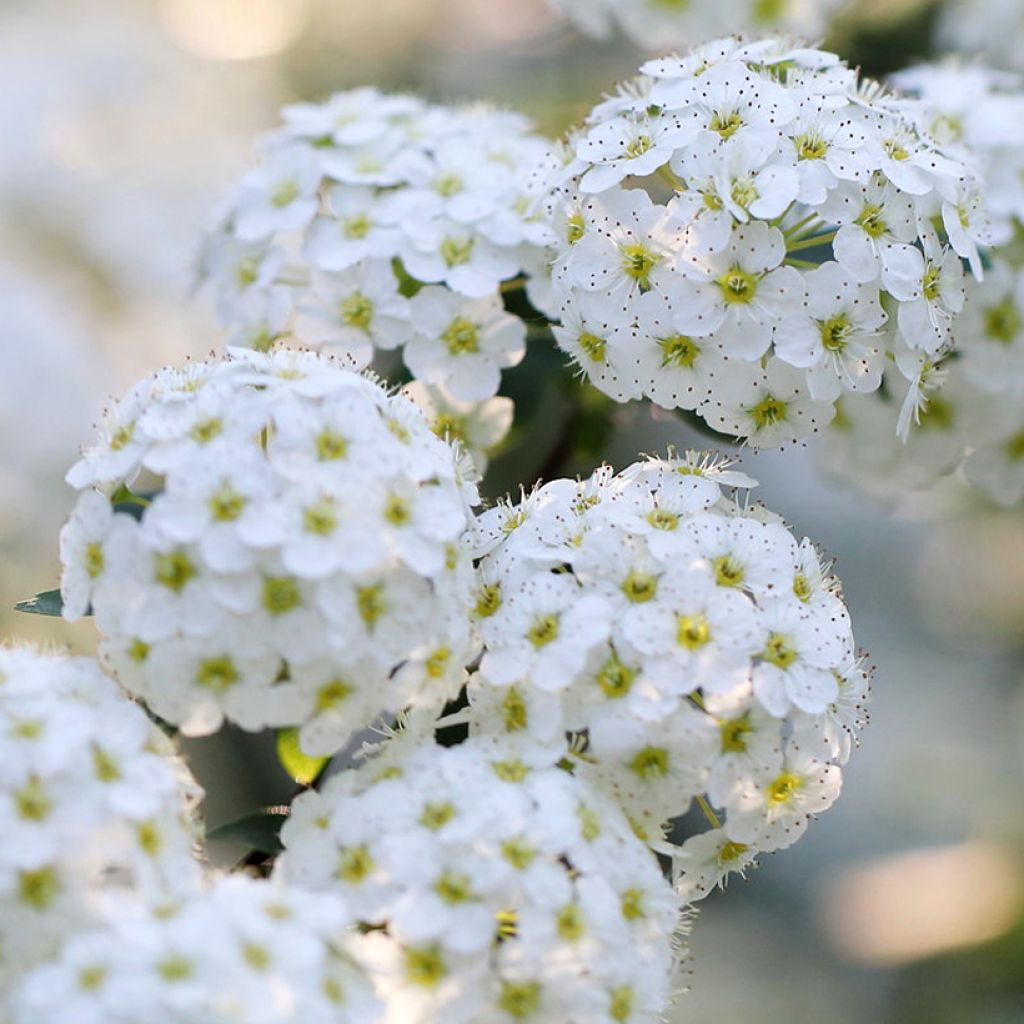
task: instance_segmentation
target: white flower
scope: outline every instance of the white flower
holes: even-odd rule
[[[169,742],[90,660],[41,655],[26,649],[4,648],[0,652],[0,822],[6,838],[0,862],[0,944],[5,952],[0,967],[0,986],[7,997],[18,975],[55,954],[61,941],[136,902],[157,902],[197,891],[201,872],[191,850],[197,834],[190,814],[201,793],[183,765],[173,759]]]
[[[320,175],[315,156],[305,148],[295,147],[276,151],[267,164],[248,175],[240,184],[234,215],[234,230],[239,238],[246,241],[260,240],[278,231],[294,230],[305,226],[312,218],[317,208],[317,191]]]
[[[872,392],[880,386],[884,360],[880,331],[888,319],[881,306],[877,287],[859,283],[837,263],[829,262],[808,273],[805,280],[807,290],[802,314],[784,319],[775,333],[775,351],[779,359],[793,366],[807,370],[807,389],[815,401],[835,401],[844,390]]]
[[[504,397],[495,397],[481,403],[456,401],[443,387],[431,387],[415,381],[402,390],[425,414],[433,432],[441,438],[458,444],[462,450],[469,452],[479,474],[483,475],[486,470],[490,453],[505,439],[512,425],[514,405],[511,399]]]
[[[389,263],[378,260],[363,262],[353,268],[335,273],[316,273],[307,301],[299,308],[306,316],[300,327],[302,334],[315,344],[338,349],[350,355],[358,364],[365,365],[370,359],[375,348],[393,349],[407,341],[412,334],[408,301],[399,293],[399,284]]]
[[[526,329],[522,321],[505,313],[499,296],[466,300],[441,287],[427,287],[420,291],[411,301],[411,316],[415,334],[404,350],[404,360],[417,379],[429,385],[444,385],[456,401],[477,402],[494,397],[500,384],[500,369],[519,364],[525,352]]]
[[[747,844],[755,844],[762,850],[784,849],[799,839],[806,829],[810,817],[826,810],[834,803],[841,789],[842,774],[839,768],[820,759],[791,743],[780,772],[762,772],[734,795],[729,805],[726,832],[730,839]]]

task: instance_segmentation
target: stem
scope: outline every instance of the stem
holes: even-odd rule
[[[809,226],[814,221],[819,219],[817,213],[813,212],[800,221],[784,230],[783,234],[787,240],[799,235],[801,231]]]
[[[717,829],[722,827],[721,822],[704,795],[697,795],[696,800],[706,818],[713,828]]]
[[[812,261],[792,258],[787,257],[784,261],[785,265],[791,266],[802,269],[816,269],[820,264]]]
[[[674,190],[678,192],[687,191],[687,187],[670,168],[668,164],[664,164],[657,170],[656,174]]]
[[[838,230],[834,230],[824,234],[805,237],[787,243],[787,253],[790,253],[831,243],[836,236]]]

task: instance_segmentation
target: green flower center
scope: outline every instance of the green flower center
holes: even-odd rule
[[[345,297],[340,304],[340,314],[342,322],[348,326],[361,331],[368,332],[373,321],[374,313],[374,302],[362,292],[356,291]]]
[[[773,780],[768,787],[767,796],[768,802],[773,805],[781,805],[791,802],[793,798],[801,789],[804,781],[802,777],[792,773],[783,773]]]
[[[278,184],[271,193],[270,197],[271,205],[277,209],[281,209],[289,205],[297,199],[300,195],[301,191],[297,183],[293,181],[285,181]]]
[[[650,275],[655,266],[660,262],[661,257],[642,243],[631,243],[621,247],[620,252],[623,270],[626,275],[636,281],[642,290],[650,289]]]
[[[456,195],[464,190],[464,184],[460,176],[452,172],[440,175],[436,178],[433,184],[434,190],[443,197],[447,198]]]
[[[677,627],[676,640],[679,645],[689,650],[696,650],[706,645],[711,640],[709,624],[705,615],[699,614],[694,616],[688,615],[677,615]]]
[[[689,368],[693,366],[701,350],[691,337],[679,334],[657,340],[662,352],[662,366],[675,366]]]
[[[344,458],[348,449],[348,442],[342,435],[328,428],[320,432],[315,439],[315,451],[319,461],[334,461]]]
[[[200,663],[196,673],[195,681],[197,685],[217,693],[224,693],[239,681],[241,677],[238,669],[232,659],[228,656],[218,656],[205,659]]]
[[[723,300],[727,305],[742,304],[749,304],[755,298],[757,290],[757,277],[745,271],[737,265],[733,267],[715,281],[721,292]]]
[[[599,363],[605,362],[606,356],[606,340],[595,335],[589,332],[583,331],[578,338],[578,343],[583,352],[594,362]]]
[[[448,969],[438,946],[428,947],[411,947],[406,950],[404,956],[405,977],[408,982],[426,988],[433,988],[447,975]]]
[[[753,180],[748,178],[734,180],[731,190],[731,196],[734,202],[742,208],[745,209],[759,197],[759,194]]]
[[[622,592],[631,603],[645,603],[656,596],[658,580],[654,575],[638,570],[631,570],[621,585]]]
[[[626,146],[626,155],[631,158],[636,158],[641,156],[648,152],[653,146],[653,141],[648,135],[639,135]]]
[[[791,645],[788,639],[780,633],[770,633],[761,656],[764,660],[784,670],[791,666],[798,658],[798,653]]]
[[[560,616],[556,614],[549,614],[536,617],[527,633],[527,639],[538,649],[550,644],[558,637]]]
[[[755,430],[760,430],[784,421],[787,416],[787,403],[769,394],[754,406],[749,409],[749,414],[755,425]]]
[[[375,866],[372,856],[366,844],[352,847],[345,847],[340,852],[340,857],[336,873],[337,877],[349,884],[357,885],[363,882],[372,872]]]
[[[730,112],[717,112],[713,114],[708,124],[708,130],[715,132],[723,139],[729,139],[744,125],[741,115],[735,111]]]
[[[627,765],[630,770],[641,779],[648,780],[663,778],[668,774],[670,759],[669,751],[665,748],[652,746],[648,746],[637,752],[630,760]]]
[[[880,206],[873,204],[865,204],[855,222],[871,239],[878,239],[888,231],[888,227],[883,215],[884,211]]]
[[[793,140],[797,151],[798,159],[803,160],[817,160],[824,159],[828,152],[828,144],[818,135],[812,132],[799,135]]]
[[[506,980],[501,982],[501,990],[498,1002],[499,1009],[507,1015],[516,1019],[524,1019],[536,1013],[540,1006],[541,986],[538,981],[511,982]]]
[[[328,681],[318,689],[316,697],[316,708],[318,712],[328,711],[344,703],[353,691],[353,687],[342,679],[336,678]]]
[[[155,581],[176,593],[181,593],[192,579],[197,575],[197,570],[185,552],[180,550],[154,555],[154,575]]]
[[[238,519],[246,506],[247,499],[227,484],[222,484],[210,497],[208,502],[211,518],[217,522],[232,522]]]
[[[263,582],[262,603],[267,612],[275,616],[286,614],[302,604],[302,593],[298,581],[291,577],[266,577]]]
[[[637,675],[637,671],[624,664],[614,652],[597,673],[596,680],[605,696],[612,699],[621,698],[629,692]]]
[[[372,222],[364,212],[343,220],[341,224],[343,233],[346,238],[350,240],[361,240],[366,238],[372,228]]]
[[[474,353],[479,352],[479,330],[477,325],[462,317],[458,317],[450,323],[441,336],[450,354],[455,355]]]
[[[91,542],[86,547],[84,553],[84,567],[87,574],[90,578],[94,579],[100,576],[105,566],[105,557],[102,546],[99,542]]]
[[[833,352],[843,352],[853,331],[853,327],[845,313],[840,313],[824,321],[819,321],[821,341],[826,351]]]
[[[447,266],[451,268],[468,263],[472,257],[474,238],[463,238],[447,237],[441,243],[439,250],[441,256]]]
[[[722,720],[719,724],[720,734],[720,748],[722,753],[745,753],[748,747],[747,736],[753,732],[749,712],[735,718]]]
[[[1011,300],[1007,299],[1001,303],[986,308],[983,313],[985,336],[1008,345],[1016,338],[1024,324],[1020,313],[1016,306]]]
[[[714,558],[712,562],[716,583],[721,586],[738,586],[744,578],[745,572],[743,565],[733,556],[728,554]]]

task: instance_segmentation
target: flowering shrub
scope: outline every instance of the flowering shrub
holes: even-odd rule
[[[748,496],[756,482],[726,457],[689,450],[635,461],[620,473],[601,460],[621,402],[646,401],[757,449],[822,435],[830,470],[882,494],[959,468],[981,489],[1007,505],[1024,495],[1024,296],[1019,249],[1024,212],[1019,82],[979,68],[920,67],[897,75],[890,93],[825,50],[775,37],[719,40],[649,62],[555,145],[517,115],[362,89],[291,107],[205,241],[201,264],[227,334],[228,352],[147,377],[111,408],[67,477],[78,498],[60,538],[61,589],[40,594],[22,610],[96,621],[100,662],[0,650],[0,1021],[4,1024],[229,1024],[638,1023],[662,1020],[697,902],[766,853],[790,847],[834,801],[865,718],[870,685],[838,579],[817,548]],[[236,870],[214,870],[198,843],[197,789],[166,733],[203,738],[227,724],[275,733],[279,760],[301,787],[289,806],[264,808],[208,833],[246,846]],[[795,4],[563,3],[601,33],[618,21],[639,39],[667,43],[745,12],[777,27],[807,13]],[[575,480],[559,475],[583,454],[601,465]],[[518,498],[484,503],[513,475],[523,486]],[[558,375],[568,356],[584,384]]]

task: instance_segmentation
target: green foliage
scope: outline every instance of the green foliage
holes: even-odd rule
[[[217,841],[227,841],[240,843],[255,851],[268,855],[279,854],[283,848],[280,838],[280,831],[289,814],[289,809],[286,805],[261,808],[213,828],[207,832],[207,839]]]
[[[19,602],[14,606],[16,611],[31,614],[55,617],[62,617],[62,601],[59,588],[41,592],[29,599]]]

